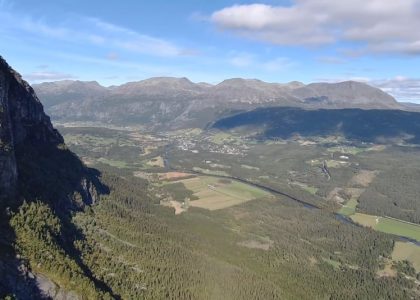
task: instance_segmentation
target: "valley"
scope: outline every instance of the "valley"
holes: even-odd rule
[[[420,300],[420,75],[420,30],[420,0],[389,1],[385,0],[195,1],[50,1],[0,0],[0,300]]]
[[[198,129],[188,129],[171,132],[147,133],[148,138],[138,139],[137,143],[132,137],[137,135],[129,130],[114,131],[114,129],[78,127],[64,127],[59,130],[64,133],[68,145],[95,167],[113,168],[116,172],[146,179],[157,187],[162,187],[165,194],[161,195],[160,202],[165,206],[174,207],[176,214],[190,214],[198,208],[213,211],[243,204],[248,201],[263,196],[275,199],[279,197],[288,204],[295,199],[306,206],[320,208],[331,214],[330,218],[334,219],[335,212],[346,217],[342,220],[346,225],[353,222],[359,226],[394,235],[396,241],[394,253],[400,253],[401,246],[412,249],[404,254],[391,254],[398,261],[408,260],[414,267],[419,265],[418,255],[420,247],[416,245],[420,239],[420,228],[418,224],[410,223],[419,217],[416,204],[411,211],[409,203],[399,203],[389,216],[388,209],[381,208],[382,203],[375,200],[376,208],[361,209],[361,204],[365,204],[365,198],[360,199],[363,194],[369,192],[378,177],[387,177],[392,167],[388,165],[385,169],[379,168],[374,158],[380,155],[383,160],[396,156],[401,152],[417,153],[416,148],[409,145],[392,145],[386,146],[378,144],[349,142],[337,136],[310,138],[281,139],[261,141],[242,133],[213,131],[205,131]],[[236,178],[267,190],[251,192],[244,184],[235,183]],[[162,157],[166,165],[151,165],[147,162],[156,157]],[[110,135],[114,136],[113,142],[104,147],[98,147],[102,142],[97,143],[97,139],[104,141]],[[400,159],[397,164],[400,169],[405,164],[411,168],[413,162],[407,159],[406,163]],[[126,150],[119,155],[111,150],[118,145]],[[119,165],[107,162],[103,158],[124,162]],[[398,211],[409,211],[412,213],[402,218]],[[78,144],[71,143],[75,136],[78,136]],[[256,200],[254,205],[258,206],[264,200]],[[228,186],[233,184],[238,185],[232,191]],[[328,175],[324,173],[323,166],[328,169]],[[287,197],[282,197],[280,193],[286,193]],[[258,195],[249,197],[249,193]]]
[[[0,184],[8,189],[10,196],[2,191],[2,203],[0,269],[0,293],[1,297],[34,298],[119,299],[415,299],[420,296],[419,243],[420,213],[418,203],[419,150],[417,140],[418,114],[406,111],[345,109],[336,96],[353,98],[356,94],[364,104],[375,106],[375,97],[385,97],[380,107],[394,107],[393,99],[370,87],[354,83],[287,86],[287,93],[294,101],[307,103],[297,107],[265,107],[277,102],[267,96],[267,92],[279,98],[284,92],[284,86],[244,80],[229,80],[211,89],[183,80],[157,79],[105,91],[97,86],[84,95],[85,84],[76,83],[78,97],[91,97],[82,103],[112,110],[100,112],[104,119],[78,117],[69,110],[65,118],[53,115],[54,128],[34,92],[4,61],[0,61],[6,84],[1,134],[0,161],[4,166]],[[118,117],[109,95],[117,92],[125,104],[130,103],[132,115]],[[75,94],[63,100],[55,94],[49,98],[43,93],[50,111],[62,108]],[[196,96],[211,95],[216,102],[199,105],[190,99],[192,91]],[[170,105],[159,103],[156,93],[177,92]],[[148,93],[150,104],[137,102],[139,85],[144,93]],[[227,93],[243,99],[219,106]],[[171,114],[184,110],[187,101],[192,115],[182,114],[173,120]],[[348,127],[356,119],[367,126]],[[334,102],[337,107],[331,111],[321,108]],[[310,96],[315,92],[321,98],[312,103]],[[243,89],[253,97],[243,98]],[[378,120],[375,124],[369,121],[372,116]],[[144,114],[136,115],[137,107]]]

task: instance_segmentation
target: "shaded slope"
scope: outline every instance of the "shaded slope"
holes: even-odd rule
[[[420,144],[420,113],[395,110],[372,110],[350,109],[322,110],[307,110],[296,108],[286,108],[276,107],[272,108],[262,108],[228,117],[217,121],[212,127],[227,130],[243,127],[252,128],[261,132],[260,138],[281,138],[286,139],[298,135],[305,137],[318,136],[341,135],[348,139],[366,142],[378,142],[382,143],[393,142],[404,140],[411,143]]]
[[[73,225],[70,218],[71,211],[81,209],[97,200],[100,193],[107,192],[107,188],[100,183],[97,171],[86,168],[76,155],[67,149],[62,136],[53,127],[48,116],[44,112],[42,105],[31,87],[0,56],[0,215],[0,243],[2,250],[0,254],[0,297],[11,293],[22,299],[44,297],[47,293],[38,287],[40,278],[49,279],[32,273],[31,268],[42,260],[46,250],[57,259],[57,266],[62,264],[68,274],[73,274],[88,286],[92,293],[96,293],[107,288],[92,276],[81,260],[79,250],[75,248],[75,241],[83,241],[84,237]],[[40,270],[49,274],[53,273],[54,269],[40,266]],[[18,215],[23,215],[24,223],[15,221]],[[20,256],[17,256],[16,249],[18,247]],[[12,229],[10,219],[14,220]],[[58,281],[61,275],[57,273]]]

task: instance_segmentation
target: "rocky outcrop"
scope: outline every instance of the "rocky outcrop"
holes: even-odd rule
[[[5,198],[12,197],[16,191],[17,179],[17,169],[13,146],[14,144],[9,111],[9,106],[8,95],[9,91],[7,81],[6,73],[1,69],[0,70],[0,196],[0,200],[5,201]],[[1,63],[0,68],[3,67]]]

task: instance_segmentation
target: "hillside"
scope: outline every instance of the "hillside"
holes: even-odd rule
[[[348,140],[362,142],[387,143],[398,143],[404,141],[409,143],[420,144],[420,114],[416,112],[411,112],[396,110],[379,110],[343,109],[327,110],[323,109],[313,110],[307,110],[296,108],[273,107],[271,108],[261,108],[247,112],[236,114],[219,120],[214,123],[212,127],[224,130],[238,130],[245,129],[248,133],[253,132],[259,137],[263,139],[267,138],[272,139],[278,138],[287,139],[295,136],[308,137],[316,137],[341,136]]]

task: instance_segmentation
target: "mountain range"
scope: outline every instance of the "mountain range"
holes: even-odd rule
[[[159,77],[128,83],[118,86],[104,87],[94,81],[89,82],[69,80],[36,84],[33,87],[53,120],[61,122],[73,122],[77,121],[101,123],[128,126],[142,126],[158,129],[197,127],[203,127],[220,118],[241,111],[247,111],[260,107],[276,106],[287,107],[296,107],[308,109],[336,109],[351,108],[374,109],[407,109],[407,107],[397,102],[393,97],[379,89],[360,82],[349,81],[337,83],[314,83],[306,85],[296,81],[283,84],[279,83],[269,83],[254,79],[229,79],[215,85],[204,83],[194,83],[186,78]]]

